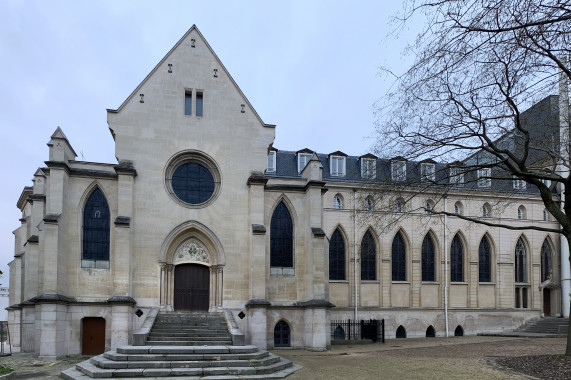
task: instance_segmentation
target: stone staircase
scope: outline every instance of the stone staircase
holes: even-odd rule
[[[124,346],[89,359],[61,372],[61,377],[65,379],[75,379],[105,378],[109,379],[126,378],[141,378],[178,377],[182,379],[210,379],[214,380],[247,379],[281,379],[302,368],[288,360],[251,345],[233,346],[224,315],[213,313],[192,313],[170,312],[168,313],[159,313],[148,336],[146,346]]]
[[[523,326],[516,331],[521,332],[530,333],[545,334],[567,334],[568,330],[568,319],[564,318],[544,317]]]
[[[159,313],[147,338],[146,345],[152,346],[161,345],[159,346],[172,345],[182,346],[215,345],[232,345],[232,338],[228,330],[226,319],[219,313],[162,312],[164,313]]]

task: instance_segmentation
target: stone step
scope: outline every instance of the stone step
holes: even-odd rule
[[[156,333],[150,333],[148,337],[150,338],[153,337],[214,337],[212,338],[221,337],[229,337],[231,336],[228,331],[224,331],[226,332],[204,333],[188,332],[168,333],[164,332]]]
[[[202,379],[207,379],[212,376],[218,379],[222,379],[218,376],[232,376],[235,380],[237,375],[241,379],[259,379],[268,378],[270,374],[272,378],[282,378],[288,375],[292,372],[300,368],[287,359],[276,357],[277,360],[268,365],[236,366],[236,361],[229,361],[222,363],[215,361],[209,362],[217,364],[216,366],[202,366],[202,362],[195,362],[200,366],[192,367],[188,366],[182,367],[159,367],[153,366],[133,368],[101,368],[90,360],[79,363],[73,368],[62,372],[61,376],[65,379],[79,379],[83,374],[92,378],[110,378],[119,377],[123,378],[136,377],[159,377],[182,376],[195,376]],[[178,362],[179,365],[185,362]]]
[[[227,326],[221,327],[215,326],[217,327],[200,327],[192,326],[194,327],[184,326],[156,326],[151,329],[151,332],[163,332],[167,333],[174,332],[179,332],[188,331],[205,333],[225,331],[229,331],[228,330]]]
[[[241,354],[254,353],[260,351],[256,346],[250,345],[238,346],[226,345],[202,347],[169,347],[157,345],[155,346],[122,346],[117,348],[116,352],[120,354],[165,354]]]
[[[280,357],[268,353],[265,357],[257,357],[265,355],[247,354],[230,354],[218,356],[213,355],[212,358],[202,357],[195,355],[178,356],[176,355],[168,355],[161,357],[146,356],[144,359],[140,355],[133,358],[128,356],[123,360],[117,360],[118,356],[114,355],[101,355],[91,359],[90,363],[100,368],[107,369],[128,369],[165,368],[193,368],[216,367],[267,367],[280,361]]]
[[[190,340],[186,341],[180,340],[182,341],[152,341],[148,340],[147,343],[149,345],[158,345],[181,346],[208,346],[224,344],[227,345],[233,344],[232,343],[231,339],[224,341],[212,341],[208,340],[196,341]]]
[[[231,340],[231,338],[227,333],[226,336],[202,336],[204,335],[195,336],[150,336],[147,341],[188,341],[186,340],[201,341],[207,340],[210,341],[224,341]]]

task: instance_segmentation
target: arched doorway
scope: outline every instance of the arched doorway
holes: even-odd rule
[[[175,266],[174,277],[174,310],[208,311],[209,306],[210,271],[208,266],[197,264],[181,264]]]

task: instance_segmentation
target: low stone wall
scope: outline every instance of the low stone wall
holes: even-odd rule
[[[518,328],[530,320],[539,318],[540,310],[524,309],[448,309],[448,330],[449,336],[454,336],[456,328],[460,326],[464,335],[468,336],[483,333],[496,333],[510,331]],[[394,309],[365,308],[358,310],[358,320],[379,319],[385,319],[385,339],[396,339],[396,331],[400,325],[404,327],[407,337],[425,337],[429,326],[434,327],[436,337],[442,337],[446,336],[445,314],[443,309],[412,309],[408,308]],[[348,308],[332,308],[331,313],[331,320],[340,320],[355,319],[354,309]]]

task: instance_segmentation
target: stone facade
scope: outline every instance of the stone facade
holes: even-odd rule
[[[546,311],[541,285],[542,245],[549,244],[553,274],[549,287],[551,300],[547,314],[560,314],[558,235],[530,230],[522,232],[482,226],[452,217],[446,219],[416,211],[424,206],[419,197],[407,205],[396,222],[384,223],[381,218],[395,214],[362,204],[371,190],[368,182],[348,170],[363,159],[336,152],[328,156],[307,151],[281,152],[273,148],[275,126],[263,122],[196,27],[192,27],[117,110],[108,110],[108,124],[115,141],[117,164],[79,162],[71,145],[59,127],[50,138],[48,161],[34,174],[33,187],[26,187],[17,203],[22,212],[21,226],[15,231],[15,256],[10,265],[10,323],[35,322],[36,335],[35,352],[44,359],[82,353],[83,318],[96,317],[104,321],[106,350],[129,343],[150,310],[194,309],[180,301],[182,269],[208,268],[208,276],[202,294],[210,311],[230,310],[247,342],[263,348],[274,348],[274,328],[281,320],[288,324],[291,347],[322,350],[331,345],[331,320],[385,318],[387,337],[395,337],[397,327],[404,326],[409,336],[423,336],[431,325],[439,336],[446,335],[445,305],[448,310],[449,332],[461,325],[465,334],[511,329]],[[543,204],[533,191],[512,193],[458,189],[450,192],[445,205],[439,201],[435,207],[451,209],[460,201],[465,215],[480,215],[484,203],[506,202],[507,206],[492,219],[523,226],[533,222],[556,228],[556,223],[543,219]],[[109,216],[107,257],[87,256],[85,215],[95,191],[102,193]],[[291,265],[271,265],[273,220],[278,205],[287,209],[293,230]],[[338,228],[344,243],[344,279],[329,280],[330,238]],[[361,280],[360,243],[368,230],[375,241],[374,279]],[[458,236],[463,246],[462,281],[447,282],[448,257],[454,236]],[[392,242],[399,230],[404,239],[404,281],[392,281]],[[427,233],[434,240],[434,280],[423,282],[421,247]],[[207,170],[199,191],[191,186],[181,191],[177,182],[179,168]],[[479,245],[484,235],[491,244],[490,281],[479,282]],[[515,246],[520,239],[525,246],[525,282],[515,283]],[[184,198],[194,190],[206,197],[197,201]],[[524,205],[527,217],[517,220],[519,206]],[[296,169],[302,154],[307,154],[307,165]],[[525,301],[516,302],[516,292],[525,292]],[[341,166],[333,171],[331,157]]]

